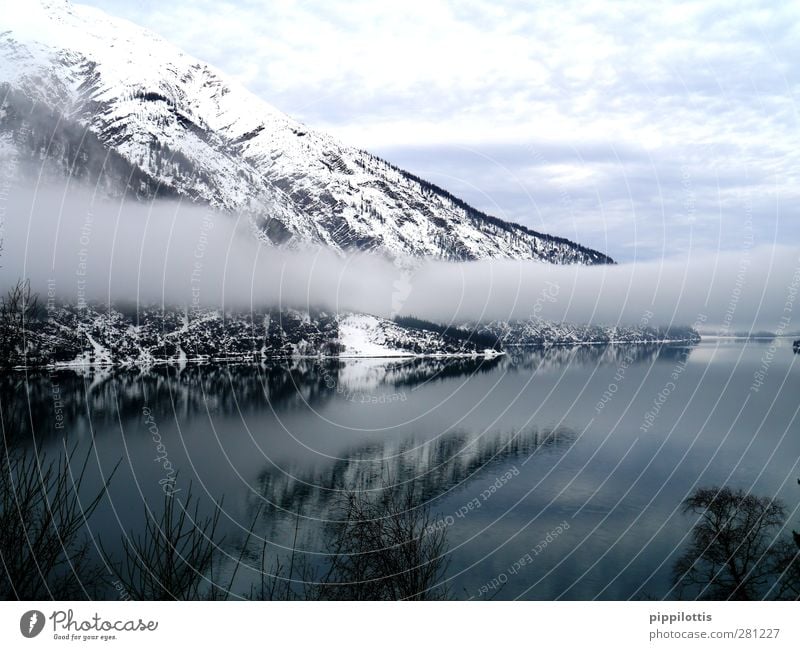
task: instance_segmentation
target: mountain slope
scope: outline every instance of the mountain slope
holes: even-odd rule
[[[5,12],[0,27],[0,133],[5,140],[0,145],[34,161],[49,160],[69,175],[80,177],[113,194],[129,193],[143,198],[178,195],[219,209],[248,215],[263,241],[290,247],[322,244],[338,251],[374,249],[396,256],[412,255],[457,260],[497,258],[538,259],[558,263],[613,263],[606,255],[561,238],[544,235],[484,214],[439,188],[365,152],[347,146],[284,115],[213,69],[145,30],[90,7],[70,4],[67,0],[31,0],[24,7]]]
[[[691,328],[577,326],[566,324],[494,321],[485,325],[465,325],[459,329],[415,319],[392,320],[354,312],[337,314],[319,310],[273,309],[240,311],[190,310],[153,305],[115,306],[88,303],[84,309],[67,304],[48,304],[48,308],[6,327],[0,351],[0,367],[82,366],[87,367],[123,366],[148,367],[157,365],[214,362],[265,362],[272,359],[370,357],[374,358],[449,357],[493,359],[504,353],[514,353],[522,348],[622,343],[653,344],[668,342],[697,343],[701,337]]]

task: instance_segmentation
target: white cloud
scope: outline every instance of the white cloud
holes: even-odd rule
[[[648,310],[653,324],[691,324],[702,313],[707,327],[729,325],[734,329],[778,329],[792,304],[800,281],[800,251],[782,246],[754,246],[735,252],[696,250],[655,260],[609,266],[553,265],[539,262],[495,261],[452,263],[428,260],[408,274],[386,259],[364,254],[342,258],[325,249],[292,253],[264,248],[252,238],[246,218],[229,219],[189,203],[157,200],[149,204],[98,199],[90,189],[65,183],[16,184],[8,199],[8,212],[19,217],[9,220],[5,231],[0,292],[21,277],[29,278],[33,289],[43,295],[54,291],[58,301],[76,302],[80,297],[103,304],[172,304],[243,309],[268,305],[323,307],[340,311],[355,310],[388,317],[396,307],[398,282],[406,282],[409,290],[400,313],[446,322],[480,319],[527,319],[539,301],[538,317],[548,321],[605,324],[637,324]],[[792,332],[800,326],[796,317],[789,323]],[[550,298],[541,303],[545,290]]]
[[[688,246],[689,232],[672,204],[686,190],[663,179],[678,179],[683,168],[694,178],[711,172],[723,175],[759,204],[772,195],[785,205],[794,199],[800,152],[797,106],[800,7],[789,3],[775,7],[757,1],[734,6],[722,1],[667,3],[550,3],[425,0],[400,3],[338,2],[172,0],[135,5],[117,0],[87,0],[92,4],[154,29],[188,51],[230,73],[268,101],[308,123],[403,164],[415,157],[403,148],[432,147],[424,163],[411,171],[439,171],[440,180],[467,172],[478,190],[465,195],[485,208],[495,204],[532,226],[545,225],[558,234],[572,234],[558,227],[565,214],[558,202],[537,201],[538,213],[525,210],[543,189],[575,197],[570,218],[581,223],[593,245],[610,233],[595,231],[600,205],[609,209],[611,219],[633,214],[655,228],[666,218],[670,238],[655,249]],[[448,147],[467,147],[478,151],[542,141],[577,150],[571,159],[540,166],[521,159],[505,168],[448,163],[440,153]],[[702,222],[715,217],[736,227],[737,215],[726,215],[714,183],[693,186]],[[581,161],[579,144],[600,141],[606,145],[605,160]],[[618,212],[615,196],[629,193],[628,209]],[[635,158],[618,158],[619,149],[637,149],[642,155]],[[632,242],[625,239],[608,252],[621,255]],[[795,236],[797,228],[784,218],[781,222],[786,235]],[[631,227],[610,234],[630,237]],[[775,216],[771,213],[756,215],[765,223]],[[695,232],[707,245],[709,233]]]

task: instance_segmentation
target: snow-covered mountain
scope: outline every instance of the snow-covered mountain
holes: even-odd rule
[[[91,8],[61,0],[28,0],[12,5],[4,0],[0,32],[0,151],[14,151],[20,157],[85,180],[112,195],[131,194],[143,199],[159,196],[184,197],[223,210],[248,215],[263,241],[290,247],[324,245],[339,251],[373,249],[397,256],[423,256],[457,260],[496,258],[537,259],[558,263],[596,264],[613,262],[608,256],[559,237],[548,236],[483,214],[447,192],[372,155],[343,144],[288,117],[212,68],[144,29]]]
[[[662,343],[667,342],[698,343],[701,338],[697,331],[687,326],[675,326],[665,327],[640,325],[620,326],[592,325],[548,322],[538,319],[513,321],[494,321],[478,324],[466,324],[461,327],[479,334],[495,336],[503,347],[518,346],[578,345],[588,343],[594,344],[603,343]]]
[[[243,311],[190,310],[157,306],[119,307],[89,304],[84,309],[66,304],[31,313],[17,331],[7,331],[8,346],[3,351],[2,366],[135,367],[227,361],[240,362],[266,362],[277,359],[379,358],[383,359],[438,358],[492,359],[520,347],[568,346],[577,344],[646,343],[674,342],[695,343],[701,338],[692,328],[620,327],[579,326],[552,323],[502,322],[456,328],[411,318],[388,319],[370,315],[350,313],[335,314],[320,310],[274,309]]]
[[[17,344],[5,352],[3,363],[13,366],[122,367],[149,367],[159,365],[228,361],[245,362],[265,362],[272,359],[373,357],[382,358],[437,357],[495,358],[500,351],[483,345],[483,339],[472,340],[468,331],[438,331],[446,328],[405,327],[385,318],[349,313],[336,315],[320,310],[273,309],[242,312],[207,310],[188,311],[175,308],[145,307],[119,309],[96,305],[81,308],[61,304],[26,320],[25,331],[14,337]]]

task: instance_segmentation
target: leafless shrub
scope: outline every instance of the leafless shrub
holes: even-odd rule
[[[260,576],[259,584],[252,586],[246,597],[251,600],[312,600],[317,598],[319,593],[318,569],[309,562],[305,554],[298,552],[296,545],[300,519],[299,515],[295,522],[295,531],[291,554],[284,560],[278,554],[270,560],[267,540],[263,539],[258,549],[249,555],[254,560],[252,568],[257,568]]]
[[[449,563],[446,528],[436,525],[429,504],[423,502],[414,487],[398,486],[384,480],[381,488],[370,490],[350,490],[343,492],[336,513],[336,523],[329,524],[325,532],[328,554],[323,562],[309,562],[308,556],[295,548],[300,517],[296,519],[295,538],[290,556],[268,562],[266,540],[260,548],[261,583],[249,593],[248,598],[264,600],[444,600],[450,596],[445,576]]]
[[[71,599],[97,597],[101,570],[92,556],[91,546],[83,528],[106,493],[107,483],[87,502],[78,496],[84,482],[91,449],[87,453],[77,473],[73,474],[72,464],[77,450],[73,448],[52,461],[27,449],[3,449],[0,479],[0,599]]]
[[[108,564],[115,568],[119,579],[133,600],[198,600],[206,597],[209,589],[208,573],[212,570],[216,551],[223,540],[217,536],[220,508],[216,507],[211,516],[200,516],[199,501],[193,497],[190,487],[182,500],[175,496],[165,495],[163,508],[158,517],[146,507],[144,530],[138,534],[130,533],[122,539],[123,553],[121,561],[115,561],[113,555],[103,548],[103,553]]]
[[[78,496],[86,474],[89,452],[75,477],[70,469],[75,450],[49,463],[33,449],[6,451],[0,481],[0,559],[4,573],[0,577],[0,598],[66,599],[103,597],[104,574],[111,568],[128,598],[140,600],[227,600],[233,593],[236,577],[247,558],[260,565],[261,581],[245,597],[267,600],[329,599],[364,600],[437,600],[449,597],[445,576],[448,563],[446,530],[435,524],[428,504],[422,503],[412,486],[343,492],[337,522],[326,529],[328,554],[326,562],[314,566],[296,547],[299,516],[295,526],[295,539],[290,557],[270,559],[266,540],[254,554],[250,546],[261,510],[257,513],[233,563],[220,550],[225,540],[217,534],[221,507],[217,506],[211,515],[201,515],[198,501],[188,488],[185,498],[165,495],[163,507],[156,512],[145,509],[145,523],[140,532],[123,536],[121,554],[110,553],[101,541],[100,550],[105,566],[95,557],[83,529],[87,518],[95,511],[107,489],[108,483],[86,504]],[[214,578],[215,567],[227,565],[226,586],[218,585]]]
[[[397,487],[387,484],[377,491],[349,491],[344,494],[342,523],[333,525],[331,530],[329,566],[316,591],[316,597],[326,599],[365,600],[441,600],[449,597],[445,574],[449,564],[445,529],[435,525],[429,505],[422,502],[412,484]]]

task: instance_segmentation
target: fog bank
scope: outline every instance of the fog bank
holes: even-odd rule
[[[408,259],[393,261],[366,253],[342,257],[325,250],[283,251],[258,243],[247,218],[224,215],[186,202],[157,201],[150,204],[104,200],[85,189],[51,185],[37,190],[14,187],[2,205],[3,233],[0,279],[4,289],[19,278],[30,278],[33,288],[42,295],[55,294],[57,301],[181,305],[200,308],[321,307],[338,311],[355,310],[386,316],[401,314],[448,322],[474,320],[539,318],[547,320],[610,325],[646,322],[655,325],[700,325],[704,330],[800,330],[800,318],[792,318],[800,277],[800,249],[793,247],[751,247],[746,240],[737,252],[693,251],[680,258],[601,267],[556,266],[534,262],[494,261],[451,263]]]

